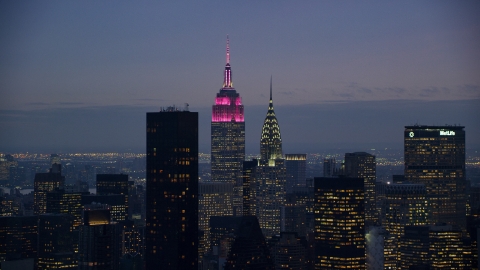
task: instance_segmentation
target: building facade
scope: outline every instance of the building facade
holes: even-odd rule
[[[65,185],[65,177],[61,175],[60,164],[54,164],[48,173],[36,173],[34,181],[34,214],[41,214],[46,213],[46,209],[47,193]]]
[[[314,179],[315,195],[315,205],[314,209],[315,223],[315,269],[366,269],[365,244],[364,190],[364,180],[361,178],[327,178],[322,177]]]
[[[293,193],[295,187],[306,187],[306,154],[285,154],[285,164],[287,177],[286,178],[286,193]]]
[[[209,237],[210,225],[210,218],[213,216],[232,216],[233,210],[232,212],[233,189],[234,183],[210,182],[199,183],[199,216],[198,220],[199,224],[198,228],[200,237],[199,242],[199,253],[200,259],[202,259],[202,255],[206,253],[210,250],[210,241]]]
[[[129,191],[130,185],[128,179],[128,175],[124,174],[97,174],[96,179],[96,195],[123,195],[125,198],[124,202],[125,212],[125,217],[122,219],[124,220],[128,219],[129,203]],[[115,217],[113,221],[117,221]]]
[[[382,204],[382,214],[381,222],[387,233],[385,236],[385,248],[384,246],[385,269],[399,269],[400,258],[399,247],[401,238],[404,235],[405,227],[414,225],[419,226],[428,224],[428,205],[425,186],[422,184],[391,184],[385,185]]]
[[[429,210],[430,224],[446,223],[463,230],[466,228],[466,189],[465,166],[465,132],[463,126],[405,126],[404,137],[405,180],[413,183],[424,184],[426,188],[429,201]]]
[[[375,156],[371,154],[363,152],[357,152],[353,153],[346,153],[344,167],[346,177],[359,178],[363,178],[365,183],[365,221],[367,225],[372,225],[378,223],[378,214],[376,204],[375,186],[376,182],[376,165]]]
[[[146,269],[196,269],[198,264],[198,112],[179,111],[174,108],[168,108],[159,112],[147,113],[147,167],[146,222]]]

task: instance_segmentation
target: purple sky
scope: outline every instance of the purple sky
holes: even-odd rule
[[[467,146],[480,144],[480,1],[301,1],[221,1],[147,2],[51,1],[1,1],[0,7],[0,151],[37,149],[43,151],[144,150],[145,111],[154,111],[161,106],[190,104],[190,110],[200,112],[200,145],[208,152],[210,110],[223,79],[226,34],[230,35],[231,61],[234,86],[243,98],[246,113],[247,152],[257,152],[261,126],[268,106],[269,77],[273,75],[274,102],[285,145],[311,145],[340,145],[347,142],[368,144],[378,142],[389,143],[403,147],[402,134],[403,126],[413,124],[461,124],[466,126]],[[327,132],[336,136],[321,136]]]

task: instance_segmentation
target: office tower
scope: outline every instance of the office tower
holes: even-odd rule
[[[305,203],[299,200],[297,203],[297,194],[294,193],[286,195],[286,201],[285,205],[282,209],[282,214],[281,212],[282,220],[281,232],[294,232],[303,237],[307,236],[306,219],[306,211],[307,211]]]
[[[159,112],[147,113],[147,166],[146,209],[146,270],[153,269],[196,269],[198,258],[198,112],[180,111],[170,107]]]
[[[241,222],[233,242],[224,268],[225,270],[236,269],[274,269],[274,265],[266,242],[259,225],[257,218],[254,216],[241,216]]]
[[[110,194],[112,195],[83,195],[81,198],[81,205],[87,205],[96,203],[99,204],[105,204],[110,206],[111,222],[122,222],[127,220],[127,210],[125,200],[125,196],[121,194],[115,194],[117,195]]]
[[[22,217],[0,217],[0,262],[13,260],[17,259],[34,258],[37,256],[37,243],[38,239],[37,236],[38,220],[37,216],[26,216]]]
[[[272,95],[272,78],[270,81],[270,99],[267,114],[262,129],[260,144],[261,159],[259,161],[259,165],[256,167],[254,175],[255,183],[255,215],[256,215],[265,238],[268,239],[274,235],[280,233],[281,227],[281,210],[285,203],[285,193],[286,171],[282,150],[282,143],[279,124],[274,111]]]
[[[68,192],[61,188],[58,188],[50,192],[47,192],[46,197],[46,213],[65,214],[71,215],[74,217],[73,228],[76,231],[81,224],[83,206],[82,203],[82,195],[85,195],[89,193],[75,192]]]
[[[16,182],[14,178],[14,174],[16,173],[16,169],[18,165],[18,161],[15,161],[14,157],[8,154],[0,158],[0,186],[6,187],[7,186],[15,186]]]
[[[332,177],[336,175],[337,171],[335,158],[325,158],[323,162],[323,176],[326,177]]]
[[[231,246],[237,235],[242,221],[242,216],[211,216],[209,228],[210,226],[209,236],[210,244],[209,255],[204,258],[204,269],[207,265],[205,264],[209,261],[214,261],[206,268],[213,268],[217,269],[226,262]]]
[[[365,183],[365,222],[367,226],[375,224],[378,222],[378,215],[376,207],[375,185],[376,181],[376,167],[375,156],[371,154],[363,152],[357,152],[353,153],[345,153],[345,176],[353,178],[363,178]]]
[[[41,214],[46,213],[46,196],[47,192],[51,192],[57,188],[65,186],[65,177],[61,175],[60,169],[60,165],[52,165],[52,167],[48,173],[36,173],[34,181],[34,214]]]
[[[74,247],[75,239],[78,238],[73,230],[73,224],[74,220],[73,216],[66,214],[43,214],[38,217],[38,263],[38,269],[77,269],[78,265]]]
[[[306,259],[307,247],[308,245],[306,240],[304,237],[300,237],[294,232],[281,232],[280,234],[273,237],[269,242],[271,253],[272,259],[274,263],[276,269],[282,269],[301,270],[306,269]]]
[[[122,251],[122,255],[130,254],[134,255],[139,253],[140,255],[144,253],[144,227],[142,226],[136,225],[134,221],[128,220],[121,223],[122,233],[122,239],[121,243]]]
[[[427,209],[428,205],[426,195],[426,190],[423,184],[406,184],[391,184],[385,185],[384,190],[382,206],[381,222],[387,233],[385,237],[384,254],[385,261],[384,264],[385,269],[398,269],[400,260],[399,247],[399,242],[404,233],[405,226],[416,225],[428,225]]]
[[[118,269],[121,251],[120,242],[121,238],[119,226],[110,222],[110,210],[108,206],[104,205],[86,205],[83,214],[83,221],[79,231],[79,253],[78,270],[85,270],[108,269]]]
[[[97,174],[96,179],[96,195],[115,195],[122,194],[125,198],[125,207],[126,211],[124,220],[128,219],[129,194],[129,186],[128,175],[124,174]],[[115,217],[112,221],[116,221]]]
[[[343,268],[362,269],[366,269],[365,246],[364,201],[364,179],[360,178],[348,178],[344,177],[336,178],[329,178],[314,178],[315,194],[315,269],[339,269]]]
[[[254,173],[258,164],[258,159],[254,159],[250,161],[243,161],[243,169],[242,173],[243,181],[243,215],[248,216],[255,214],[255,195],[256,187],[254,177]]]
[[[414,183],[424,184],[426,188],[429,201],[429,210],[430,224],[445,223],[450,224],[463,230],[466,228],[466,192],[465,163],[465,132],[463,126],[405,126],[404,139],[405,180]]]
[[[201,260],[204,253],[208,252],[210,245],[209,235],[210,227],[209,225],[211,216],[232,216],[232,209],[233,191],[234,183],[223,182],[201,182],[199,185],[199,209],[198,211],[199,215],[198,219],[199,241],[199,256]]]
[[[286,154],[285,156],[286,178],[286,193],[293,193],[294,187],[301,187],[306,185],[306,154]]]
[[[438,225],[436,226],[406,226],[404,235],[401,239],[399,264],[400,262],[400,269],[471,269],[471,254],[470,247],[463,242],[461,230],[453,229],[451,225]]]

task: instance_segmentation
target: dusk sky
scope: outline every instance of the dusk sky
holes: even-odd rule
[[[384,147],[403,148],[403,126],[415,124],[430,125],[458,124],[466,126],[467,150],[480,147],[480,1],[179,1],[125,2],[89,1],[1,1],[0,9],[0,152],[33,151],[49,153],[71,151],[85,152],[124,151],[144,152],[146,112],[158,111],[160,107],[175,105],[181,108],[189,102],[191,111],[199,111],[200,151],[209,152],[211,107],[223,81],[226,35],[230,37],[231,61],[234,86],[242,98],[245,108],[247,153],[258,153],[261,127],[267,111],[270,76],[273,76],[273,98],[286,153],[302,152],[341,147],[347,151],[367,151],[372,148]]]

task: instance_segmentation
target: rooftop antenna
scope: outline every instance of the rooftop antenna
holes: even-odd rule
[[[184,111],[187,111],[188,113],[189,109],[189,104],[187,103],[185,103],[185,106]]]
[[[226,55],[226,64],[229,64],[230,60],[230,56],[229,41],[229,37],[227,33],[227,40]]]
[[[272,76],[271,74],[270,87],[270,101],[272,101]]]

